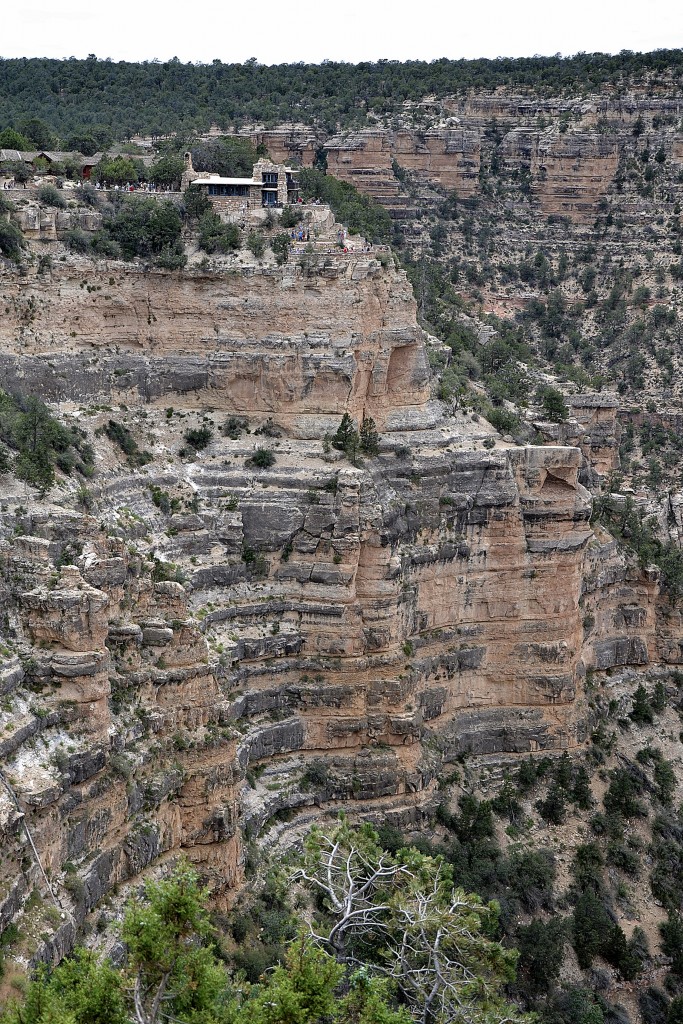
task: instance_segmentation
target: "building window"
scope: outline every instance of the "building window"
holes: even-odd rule
[[[278,182],[278,174],[275,172],[264,172],[262,181],[264,185],[273,186],[277,186]]]
[[[239,185],[232,184],[228,185],[208,185],[208,195],[219,197],[244,197],[249,195],[248,185]]]

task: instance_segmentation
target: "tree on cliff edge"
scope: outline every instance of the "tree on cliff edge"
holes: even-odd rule
[[[122,937],[128,952],[128,971],[136,1024],[155,1024],[160,1018],[171,1014],[184,1020],[200,1019],[210,1021],[219,996],[227,987],[227,973],[208,943],[214,934],[206,907],[207,892],[199,887],[197,874],[189,864],[183,862],[167,880],[146,883],[143,898],[129,902],[122,930]]]

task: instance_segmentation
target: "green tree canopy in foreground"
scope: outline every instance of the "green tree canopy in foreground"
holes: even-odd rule
[[[310,931],[316,943],[333,952],[340,961],[356,968],[360,967],[391,984],[415,1021],[426,1024],[466,1021],[470,1024],[521,1021],[527,1019],[501,995],[503,986],[514,979],[518,953],[490,939],[500,908],[460,889],[454,883],[451,867],[439,858],[428,857],[413,849],[399,850],[394,857],[381,848],[378,835],[369,824],[353,830],[344,818],[331,835],[314,828],[307,842],[304,863],[293,878],[308,888],[324,911],[313,923]]]
[[[504,1024],[528,1020],[501,996],[502,985],[513,977],[517,954],[487,937],[497,908],[454,887],[450,873],[441,861],[406,849],[393,856],[380,848],[377,834],[368,826],[355,830],[344,819],[331,834],[313,830],[301,865],[292,879],[316,895],[316,905],[325,910],[289,944],[282,962],[253,985],[228,973],[207,908],[207,895],[191,865],[183,861],[167,879],[147,882],[143,892],[129,901],[120,933],[128,954],[124,968],[116,968],[83,949],[49,973],[43,966],[28,986],[23,1000],[10,1006],[0,1017],[0,1024],[158,1024],[170,1020],[186,1024],[410,1024],[413,1020],[431,1024]]]

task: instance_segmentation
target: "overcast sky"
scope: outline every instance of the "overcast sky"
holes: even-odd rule
[[[582,51],[648,50],[683,46],[683,3],[670,0],[488,0],[326,0],[164,0],[143,0],[137,3],[85,2],[81,0],[8,0],[0,31],[0,57],[96,57],[130,61],[177,58],[186,61],[209,62],[217,57],[226,62],[242,62],[253,57],[263,64],[332,60],[421,59],[571,54]]]

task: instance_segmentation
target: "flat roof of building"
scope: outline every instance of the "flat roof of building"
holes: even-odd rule
[[[201,177],[194,179],[189,183],[192,185],[262,185],[262,182],[253,179],[224,177],[216,175],[211,175],[207,177]]]

